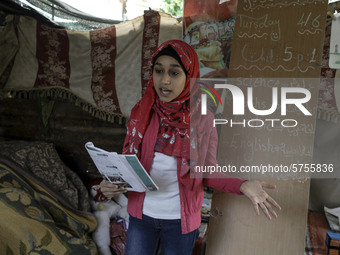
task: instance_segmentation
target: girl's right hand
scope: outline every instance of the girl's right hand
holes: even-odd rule
[[[106,198],[111,199],[111,198],[123,193],[127,192],[128,191],[124,188],[119,188],[118,185],[111,183],[105,180],[103,180],[100,184],[100,189],[102,193]]]

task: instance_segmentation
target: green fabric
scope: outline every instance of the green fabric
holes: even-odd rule
[[[41,119],[44,127],[47,132],[48,130],[48,124],[52,111],[53,110],[55,101],[47,99],[38,99],[39,106],[41,114]]]

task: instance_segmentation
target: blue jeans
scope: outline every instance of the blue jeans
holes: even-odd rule
[[[181,234],[181,220],[168,220],[156,219],[143,215],[141,220],[130,215],[128,232],[127,233],[127,239],[125,255],[152,255],[156,254],[159,242],[160,240],[162,255],[191,255],[196,240],[199,234],[199,230],[197,229],[187,234]]]

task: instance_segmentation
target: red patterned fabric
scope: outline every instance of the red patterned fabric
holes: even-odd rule
[[[141,98],[150,78],[149,70],[152,54],[157,48],[159,43],[171,39],[182,39],[182,25],[180,21],[166,14],[153,11],[146,11],[144,15],[116,25],[101,29],[89,31],[82,31],[59,29],[44,26],[32,18],[24,16],[18,18],[6,19],[6,37],[0,37],[0,45],[7,45],[1,48],[8,53],[15,52],[8,57],[1,51],[0,56],[7,61],[0,62],[0,70],[6,70],[5,77],[0,79],[5,81],[4,89],[8,91],[15,97],[33,98],[42,97],[70,99],[94,116],[114,122],[129,117],[132,108]]]
[[[326,254],[326,243],[325,245],[326,234],[328,230],[328,225],[325,216],[323,212],[308,212],[308,238],[306,248],[307,252],[308,251],[313,255],[321,255]]]
[[[116,90],[111,89],[116,87],[115,80],[115,61],[117,53],[116,50],[116,27],[114,26],[113,26],[99,30],[95,30],[90,32],[91,49],[91,57],[93,69],[92,74],[92,83],[91,88],[93,92],[93,96],[94,100],[98,107],[105,109],[111,112],[121,113],[120,108],[118,103],[118,99]],[[104,97],[102,95],[108,95]]]
[[[40,23],[37,23],[37,48],[36,55],[38,62],[38,72],[36,78],[34,86],[35,88],[44,87],[51,87],[56,86],[60,87],[69,88],[69,81],[71,68],[68,56],[69,48],[69,42],[66,30],[56,29],[51,28]]]
[[[147,12],[144,16],[144,21],[145,27],[143,33],[142,59],[141,80],[142,86],[143,95],[151,77],[150,69],[151,63],[152,54],[157,50],[158,46],[159,37],[160,21],[160,16],[158,12],[150,11],[152,12]]]
[[[329,110],[336,111],[337,111],[337,109],[334,88],[334,79],[337,69],[331,69],[329,66],[330,39],[331,30],[331,27],[332,26],[328,25],[326,27],[324,43],[322,59],[321,66],[321,75],[322,79],[321,80],[319,89],[318,106]]]
[[[120,221],[119,223],[117,220],[115,220],[110,223],[110,232],[111,242],[110,246],[114,251],[116,255],[123,255],[125,254],[126,240],[127,236],[127,232],[124,227],[124,222]]]

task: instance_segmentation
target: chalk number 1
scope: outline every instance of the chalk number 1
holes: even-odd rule
[[[296,59],[298,65],[304,60],[310,62],[308,63],[312,63],[316,61],[315,57],[316,55],[316,48],[313,48],[312,52],[309,54],[303,54],[301,53],[296,55],[294,59]],[[287,46],[285,48],[284,54],[287,56],[282,60],[287,62],[293,59],[293,50],[292,52],[293,47]],[[309,57],[309,61],[308,60]]]

